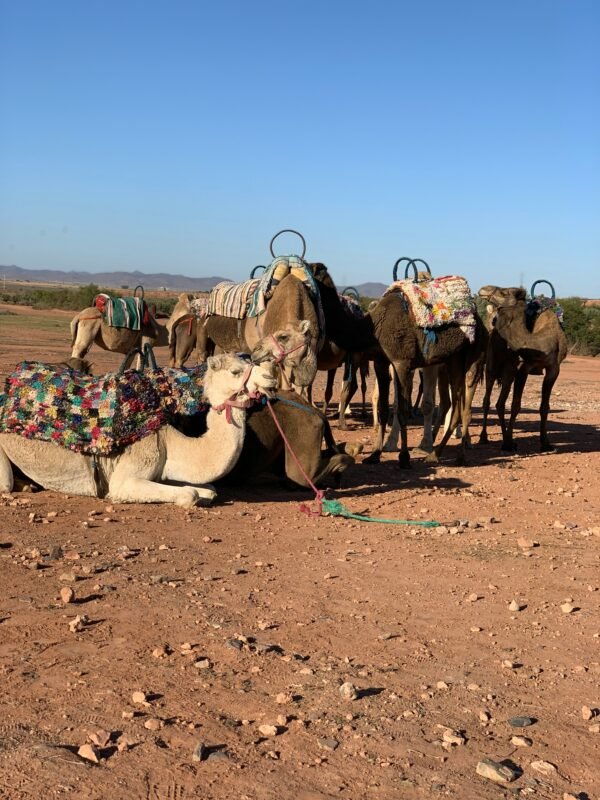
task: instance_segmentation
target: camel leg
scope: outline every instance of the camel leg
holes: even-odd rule
[[[487,444],[489,440],[487,431],[489,408],[490,407],[491,395],[495,381],[490,362],[489,359],[486,363],[485,378],[485,390],[482,405],[482,415],[483,417],[481,433],[479,439],[479,444]]]
[[[558,364],[554,365],[546,370],[542,385],[540,412],[540,447],[542,452],[549,451],[553,449],[547,434],[547,420],[550,409],[550,399],[552,390],[555,382],[559,375],[560,367]]]
[[[452,400],[452,414],[450,424],[444,433],[442,439],[433,452],[426,460],[429,462],[436,462],[441,455],[453,431],[460,421],[464,403],[465,390],[465,383],[464,364],[462,356],[447,363],[446,367],[451,390]],[[461,445],[461,451],[457,459],[457,464],[460,465],[464,464],[464,453]]]
[[[420,450],[427,453],[431,453],[433,449],[433,442],[435,438],[433,431],[433,417],[435,405],[435,395],[438,378],[438,366],[423,368],[420,372],[421,379],[420,381],[419,392],[422,397],[423,429],[423,436],[418,448]]]
[[[364,459],[362,463],[378,464],[380,461],[387,422],[389,410],[389,386],[390,382],[389,367],[388,360],[376,359],[374,363],[375,368],[377,395],[377,403],[373,407],[374,424],[376,427],[376,441],[371,455]]]
[[[361,384],[362,406],[362,418],[366,417],[366,404],[367,382],[367,378],[369,370],[368,363],[364,364],[361,360],[360,367]]]
[[[323,404],[322,413],[327,415],[327,410],[330,402],[333,395],[333,390],[336,372],[337,372],[337,368],[327,370],[327,379]]]
[[[496,404],[496,408],[500,422],[502,434],[502,442],[501,449],[510,452],[514,452],[514,442],[508,432],[505,414],[506,401],[510,392],[515,376],[514,370],[505,368],[502,373],[501,382],[501,389]]]
[[[512,444],[512,449],[516,451],[516,446],[513,433],[515,421],[521,409],[522,397],[526,382],[528,377],[529,371],[526,365],[523,362],[519,367],[516,374],[513,389],[513,395],[511,407],[511,412],[507,429],[507,441]]]
[[[418,417],[421,411],[421,406],[423,401],[424,389],[424,378],[422,369],[419,369],[419,383],[416,400],[414,406],[411,407],[411,416]]]
[[[407,430],[411,403],[411,372],[403,361],[392,361],[392,365],[395,373],[395,381],[398,387],[398,401],[396,415],[400,429],[399,468],[404,469],[410,468],[410,456],[408,446],[408,434]]]
[[[341,389],[339,409],[339,430],[347,430],[346,417],[350,406],[350,402],[358,387],[356,375],[356,370],[352,369],[350,376],[346,376]]]
[[[11,463],[3,449],[0,447],[0,492],[5,492],[9,493],[12,491],[14,484],[14,476]]]

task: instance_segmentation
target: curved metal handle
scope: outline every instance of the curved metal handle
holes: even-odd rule
[[[276,238],[282,234],[288,232],[295,234],[301,239],[303,245],[303,249],[301,257],[303,260],[306,252],[306,242],[302,234],[297,231],[293,229],[283,229],[276,234],[272,239],[270,243],[270,251],[273,258],[276,258],[275,254],[273,250],[273,244]]]
[[[142,285],[138,285],[134,288],[133,293],[133,297],[136,297],[136,293],[139,288],[141,291],[141,298],[143,301],[144,297],[144,289]]]
[[[134,347],[127,353],[120,366],[118,370],[118,374],[122,374],[126,370],[130,368],[134,356],[139,355],[140,359],[141,366],[140,371],[143,373],[145,364],[144,357],[142,350],[138,347]]]
[[[408,271],[408,267],[412,261],[413,260],[407,257],[402,257],[398,259],[394,265],[393,270],[393,281],[396,282],[397,280],[397,271],[398,267],[401,262],[405,261],[409,262],[406,269]],[[405,272],[405,278],[406,276],[406,271]]]
[[[543,279],[534,282],[531,288],[530,294],[532,299],[536,298],[534,292],[536,286],[539,284],[546,284],[550,287],[552,294],[551,299],[555,299],[556,296],[554,287],[550,281]]]
[[[264,265],[257,265],[251,270],[250,275],[250,279],[254,279],[255,277],[256,270],[261,269],[266,272],[267,267]]]
[[[143,350],[143,367],[150,367],[150,365],[153,370],[157,370],[157,364],[152,346],[148,343],[145,343]]]
[[[360,300],[360,296],[358,291],[355,287],[351,286],[349,286],[342,290],[341,294],[353,297],[358,301]]]

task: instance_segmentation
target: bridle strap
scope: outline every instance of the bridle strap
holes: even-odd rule
[[[246,388],[250,376],[252,371],[253,365],[249,365],[245,370],[240,387],[227,399],[220,405],[211,407],[218,413],[225,411],[227,423],[232,424],[231,408],[235,408],[242,409],[250,407],[260,396],[259,392],[248,393],[247,398],[243,400],[238,399],[240,394],[242,394]]]

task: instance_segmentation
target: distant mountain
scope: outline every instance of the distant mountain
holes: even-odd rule
[[[218,282],[229,279],[217,276],[194,278],[178,274],[160,273],[152,274],[135,271],[98,272],[53,270],[47,269],[27,269],[16,266],[0,266],[0,278],[5,277],[9,280],[85,285],[92,283],[101,287],[133,289],[136,285],[141,284],[147,289],[160,289],[192,291],[210,291]],[[355,285],[361,296],[379,298],[387,288],[386,284],[375,282],[369,282]]]
[[[171,290],[208,291],[219,282],[228,279],[215,276],[211,277],[193,278],[181,275],[164,273],[149,274],[138,271],[97,272],[52,270],[48,269],[26,269],[14,266],[0,266],[0,277],[13,280],[84,285],[92,283],[100,286],[114,288],[127,287],[131,289],[140,284],[149,289],[165,288]]]
[[[355,285],[355,287],[361,296],[375,299],[381,297],[388,287],[387,284],[376,282],[367,282]]]

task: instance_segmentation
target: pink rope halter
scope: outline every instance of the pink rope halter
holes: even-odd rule
[[[218,413],[225,411],[227,423],[232,424],[231,408],[236,408],[240,409],[247,408],[261,396],[258,391],[247,394],[246,399],[242,400],[238,399],[240,394],[244,391],[252,371],[253,365],[249,365],[245,370],[240,387],[227,399],[222,404],[211,407]]]

